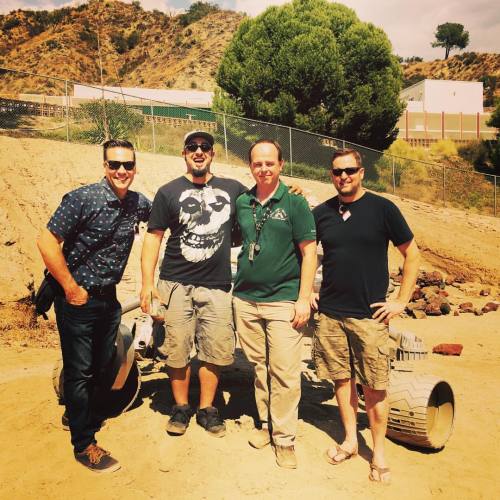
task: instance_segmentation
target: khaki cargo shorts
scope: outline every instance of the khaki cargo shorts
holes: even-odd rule
[[[163,346],[158,350],[167,357],[166,364],[173,368],[182,368],[189,363],[194,345],[199,360],[220,366],[226,366],[232,364],[235,347],[235,335],[232,308],[232,294],[223,290],[207,288],[201,286],[187,285],[159,279],[158,288],[162,303],[159,309],[159,316],[163,317],[165,322],[165,341]]]
[[[389,333],[387,325],[368,318],[364,319],[345,318],[320,314],[319,327],[313,338],[313,358],[318,378],[336,380],[355,378],[357,383],[375,390],[384,390],[388,387],[390,365],[389,348]]]

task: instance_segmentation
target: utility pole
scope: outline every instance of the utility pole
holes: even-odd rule
[[[100,76],[102,95],[103,120],[105,140],[106,141],[110,139],[109,127],[106,112],[106,108],[104,94],[104,89],[103,72],[101,52],[100,37],[100,30],[98,25],[97,30],[97,35],[98,53],[100,72]]]

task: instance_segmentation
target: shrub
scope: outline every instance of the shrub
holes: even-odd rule
[[[140,33],[136,30],[135,30],[128,36],[127,41],[127,46],[129,50],[133,49],[139,43],[140,39]]]
[[[488,151],[487,147],[483,142],[477,141],[475,142],[471,142],[459,147],[458,150],[458,155],[465,160],[472,164],[477,169],[485,166],[488,158]]]
[[[458,155],[456,144],[451,140],[448,139],[444,140],[440,140],[430,146],[430,151],[432,155],[444,158],[447,158]]]
[[[2,30],[6,32],[20,25],[21,21],[16,17],[12,17],[14,18],[8,19],[3,23]]]
[[[126,52],[128,48],[127,41],[121,32],[116,32],[118,33],[113,33],[110,38],[111,42],[115,49],[117,53],[122,54]]]

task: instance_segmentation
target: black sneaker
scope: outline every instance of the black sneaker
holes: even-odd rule
[[[100,473],[113,472],[117,470],[121,467],[119,462],[111,456],[110,452],[107,451],[100,447],[96,444],[92,443],[83,451],[75,454],[75,459],[80,463],[91,471]]]
[[[225,435],[226,427],[224,422],[219,415],[218,410],[214,407],[211,406],[203,409],[198,409],[196,416],[197,423],[201,426],[208,432],[212,435],[216,437],[222,437]]]
[[[167,424],[166,429],[169,434],[178,435],[183,435],[186,431],[191,417],[193,412],[189,404],[184,405],[173,405],[172,410],[171,416]]]

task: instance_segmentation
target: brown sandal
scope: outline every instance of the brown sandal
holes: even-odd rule
[[[374,482],[379,482],[385,484],[390,484],[391,480],[391,473],[390,468],[386,467],[380,467],[370,462],[370,470],[369,479]],[[374,475],[374,472],[376,472],[377,476]]]
[[[334,457],[329,456],[329,449],[327,449],[325,453],[325,457],[326,461],[332,465],[336,465],[340,464],[349,459],[357,455],[358,451],[357,446],[353,452],[349,452],[338,445],[336,445],[336,452],[335,457],[342,454],[343,458],[339,460],[334,460]]]

